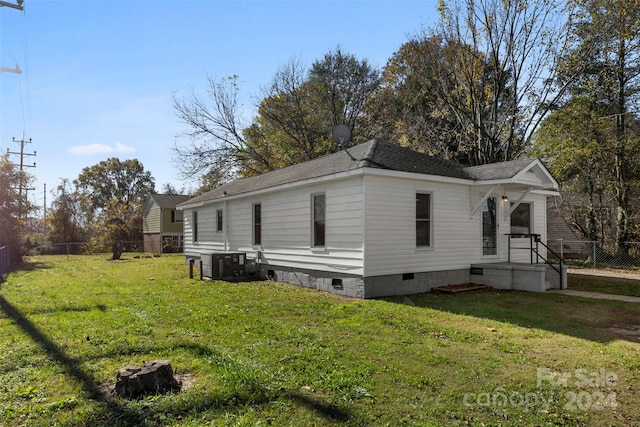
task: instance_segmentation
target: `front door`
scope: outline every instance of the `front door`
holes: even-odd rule
[[[497,205],[496,196],[487,198],[482,207],[482,223],[483,245],[483,255],[497,255]]]

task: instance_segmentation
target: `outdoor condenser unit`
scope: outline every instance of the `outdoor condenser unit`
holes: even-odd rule
[[[244,273],[246,261],[246,253],[240,252],[228,252],[224,253],[215,253],[211,254],[211,279],[222,279],[228,277],[237,277]]]

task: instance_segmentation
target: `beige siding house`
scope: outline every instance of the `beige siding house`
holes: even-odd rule
[[[204,277],[219,278],[231,272],[236,275],[245,273],[345,295],[365,298],[426,292],[438,285],[480,283],[500,288],[540,291],[563,285],[561,272],[548,273],[548,265],[531,264],[534,241],[537,251],[536,260],[547,255],[543,242],[547,239],[546,209],[547,196],[557,194],[558,184],[537,158],[467,168],[386,142],[374,140],[337,153],[255,177],[236,180],[180,204],[177,209],[184,211],[185,240],[184,251],[187,260],[201,264]]]
[[[179,195],[150,194],[147,199],[143,208],[143,221],[144,251],[155,255],[159,255],[164,252],[182,252],[183,248],[183,212],[175,209],[177,205],[189,199],[189,196]]]

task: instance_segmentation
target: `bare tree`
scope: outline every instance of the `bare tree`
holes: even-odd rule
[[[250,125],[242,119],[238,97],[237,75],[218,81],[208,76],[207,100],[194,93],[186,97],[173,96],[173,105],[177,116],[188,128],[182,136],[189,141],[186,145],[182,139],[173,146],[174,157],[184,177],[201,176],[204,187],[210,188],[237,176],[251,176],[312,159],[337,150],[331,142],[332,127],[338,123],[346,123],[353,128],[355,143],[362,136],[366,135],[364,105],[379,83],[379,72],[365,60],[359,60],[353,55],[345,54],[338,48],[315,62],[309,70],[295,58],[279,68],[268,87],[262,89],[262,99],[258,102],[256,115]]]
[[[238,156],[243,150],[245,143],[242,131],[246,126],[241,117],[238,96],[239,88],[237,82],[238,76],[225,77],[219,81],[214,77],[207,75],[207,101],[194,92],[184,98],[175,93],[172,98],[174,110],[179,120],[187,126],[187,130],[180,136],[188,139],[190,143],[184,144],[176,141],[172,148],[177,166],[185,179],[209,174],[221,177],[233,177],[237,162]]]
[[[554,79],[558,69],[558,56],[571,42],[567,29],[570,24],[571,11],[547,0],[439,0],[441,18],[432,36],[440,36],[449,53],[435,70],[440,94],[461,124],[472,128],[474,137],[474,151],[470,163],[477,164],[517,158],[529,144],[533,133],[552,106],[556,105],[567,89],[570,82],[581,70],[576,69],[562,81]],[[458,96],[462,87],[464,96]]]

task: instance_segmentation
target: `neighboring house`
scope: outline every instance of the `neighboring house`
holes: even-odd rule
[[[474,283],[488,284],[500,288],[542,291],[551,287],[562,287],[561,274],[548,274],[545,265],[514,264],[531,262],[529,234],[539,233],[542,241],[546,240],[546,196],[557,194],[558,184],[538,159],[519,160],[467,168],[386,142],[373,140],[340,152],[254,177],[236,180],[178,205],[184,213],[186,259],[202,265],[204,277],[218,278],[230,273],[251,272],[280,281],[361,298],[420,293],[439,285]]]
[[[175,209],[177,205],[188,200],[191,196],[179,195],[150,194],[147,199],[143,208],[143,221],[144,251],[155,255],[159,255],[164,252],[182,252],[183,248],[183,212]]]

